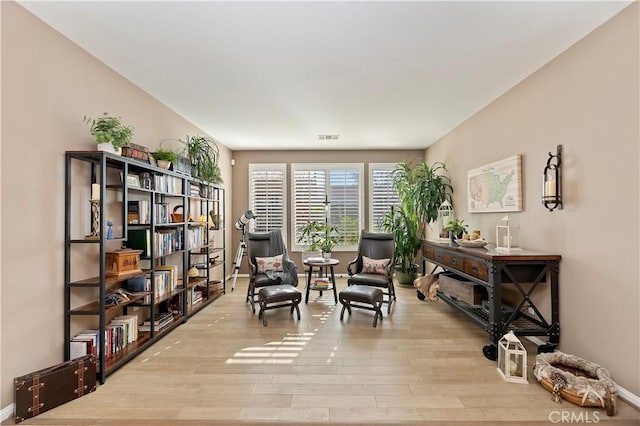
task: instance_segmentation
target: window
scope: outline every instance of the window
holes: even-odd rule
[[[283,236],[286,242],[286,212],[285,208],[286,204],[286,164],[249,164],[249,208],[256,217],[249,225],[249,229],[253,232],[265,232],[281,228]]]
[[[301,238],[300,229],[309,221],[317,221],[322,223],[326,220],[330,224],[338,229],[339,237],[339,244],[335,250],[356,250],[360,231],[364,224],[363,215],[363,194],[362,185],[364,170],[363,164],[292,164],[292,180],[293,192],[292,215],[292,228],[293,240],[290,245],[297,250],[305,249],[303,245],[297,241]],[[325,211],[325,205],[328,200],[328,207]]]
[[[395,163],[371,163],[369,166],[369,182],[370,194],[369,217],[370,221],[369,225],[369,229],[375,232],[384,232],[380,225],[382,218],[392,205],[399,205],[399,200],[398,195],[393,182],[393,174]]]

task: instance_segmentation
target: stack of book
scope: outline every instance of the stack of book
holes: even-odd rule
[[[316,278],[314,282],[315,287],[321,289],[325,289],[329,288],[329,284],[330,282],[328,277],[319,277],[321,278]]]
[[[92,354],[97,357],[100,353],[98,339],[98,330],[84,330],[72,338],[70,342],[70,358],[71,360],[85,355]]]
[[[161,330],[173,322],[173,315],[169,312],[162,312],[155,315],[154,328],[156,332]],[[143,324],[138,327],[138,331],[145,332],[149,332],[151,329],[151,318],[149,318],[143,322]]]

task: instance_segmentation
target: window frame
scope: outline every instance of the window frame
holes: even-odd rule
[[[254,196],[254,180],[253,173],[257,171],[277,171],[282,172],[282,198],[283,202],[282,211],[282,226],[281,230],[284,241],[287,241],[288,230],[286,225],[288,222],[288,214],[287,203],[288,197],[287,184],[287,163],[250,163],[248,166],[248,178],[249,192],[248,208],[258,216],[260,215],[255,211]],[[249,223],[249,232],[255,232],[255,220]]]
[[[365,189],[366,184],[364,179],[365,175],[365,163],[291,163],[290,175],[291,183],[291,197],[290,216],[291,238],[290,246],[292,251],[302,251],[308,248],[304,244],[300,244],[296,239],[296,185],[295,172],[305,170],[324,170],[326,174],[325,185],[325,194],[329,194],[329,200],[331,200],[330,191],[330,170],[353,170],[357,172],[359,180],[357,200],[358,208],[358,238],[365,222],[365,207],[364,203]],[[338,245],[332,250],[335,252],[348,252],[357,251],[358,246],[357,241],[355,244],[347,245]]]
[[[395,168],[398,163],[396,162],[394,163],[369,163],[368,168],[368,192],[369,196],[368,203],[368,229],[373,232],[386,232],[376,227],[374,212],[374,183],[373,174],[375,170],[390,170],[392,174]],[[390,207],[393,204],[389,204]],[[396,193],[397,196],[397,190]]]

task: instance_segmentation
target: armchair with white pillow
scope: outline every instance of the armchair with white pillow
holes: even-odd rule
[[[349,285],[366,285],[382,288],[386,299],[382,301],[388,305],[387,310],[390,314],[392,303],[396,300],[395,289],[393,281],[393,272],[395,243],[393,233],[382,233],[370,232],[362,230],[360,238],[357,257],[347,265],[347,269],[349,276],[347,283]]]
[[[271,232],[248,233],[247,238],[248,261],[249,267],[249,282],[246,300],[251,304],[252,310],[255,314],[256,292],[256,288],[274,285],[278,285],[287,284],[295,287],[298,285],[297,268],[296,264],[290,260],[280,230],[269,231]]]

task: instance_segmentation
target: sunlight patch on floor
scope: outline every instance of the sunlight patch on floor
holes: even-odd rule
[[[262,346],[252,346],[244,348],[237,352],[230,358],[225,361],[226,364],[289,364],[293,363],[293,358],[297,357],[299,353],[315,333],[289,333],[280,341],[274,341],[266,343]]]

